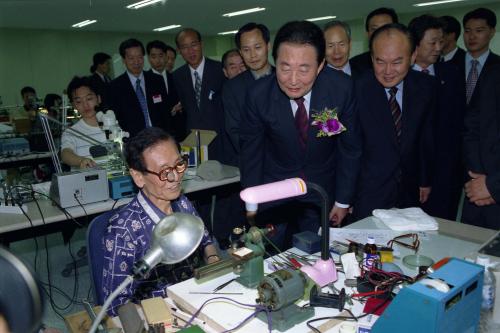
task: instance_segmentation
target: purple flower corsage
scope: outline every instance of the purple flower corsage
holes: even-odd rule
[[[318,126],[319,130],[316,137],[328,137],[333,135],[337,135],[346,130],[344,126],[338,119],[337,108],[329,109],[325,108],[323,111],[313,114],[312,116],[314,120],[311,125]]]

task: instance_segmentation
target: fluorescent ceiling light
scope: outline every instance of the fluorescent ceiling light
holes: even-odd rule
[[[158,32],[167,30],[174,29],[182,26],[180,25],[168,25],[170,26],[166,26],[153,29],[153,31],[158,31]]]
[[[79,28],[92,24],[97,22],[97,20],[88,20],[87,18],[87,20],[77,23],[73,25],[72,26],[72,27]]]
[[[239,11],[223,14],[222,16],[226,17],[230,17],[235,16],[247,14],[255,12],[263,11],[267,8],[257,7],[255,8],[253,8]]]
[[[443,0],[441,1],[437,1],[421,3],[414,4],[413,6],[418,7],[429,6],[442,4],[449,3],[465,1],[466,0]]]
[[[334,19],[337,17],[335,16],[325,16],[323,17],[319,17],[306,19],[306,20],[311,22],[318,21],[326,20],[330,19]]]
[[[232,30],[234,31],[219,32],[218,35],[224,35],[235,34],[239,31],[237,30]]]
[[[138,9],[147,6],[160,2],[164,0],[144,0],[142,1],[128,5],[126,8],[133,9]]]

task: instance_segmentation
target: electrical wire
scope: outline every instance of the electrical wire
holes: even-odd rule
[[[272,322],[271,315],[269,309],[265,306],[258,304],[250,304],[239,302],[230,298],[226,297],[215,297],[207,300],[202,304],[187,322],[184,328],[189,327],[193,321],[199,314],[205,305],[210,302],[216,300],[224,300],[232,302],[242,306],[255,308],[255,311],[248,316],[241,322],[236,326],[223,332],[223,333],[230,332],[237,330],[243,326],[247,321],[255,317],[259,313],[265,311],[267,316],[269,333],[271,333],[272,329]]]
[[[45,234],[44,239],[45,249],[47,261],[46,260],[47,276],[47,283],[40,281],[42,285],[42,288],[49,298],[49,302],[54,312],[64,321],[63,315],[58,311],[64,311],[74,304],[82,303],[77,301],[78,293],[78,272],[75,258],[71,248],[71,238],[68,242],[68,250],[71,257],[75,272],[73,291],[72,298],[59,288],[53,285],[52,282],[50,267],[50,258],[47,241],[47,237]],[[35,204],[39,212],[43,225],[46,225],[45,218],[37,198],[36,198],[35,193],[41,194],[56,202],[51,198],[42,193],[36,191],[31,187],[19,185],[11,187],[8,195],[12,196],[12,189],[17,188],[28,189]],[[69,300],[69,304],[61,306],[56,303],[53,297],[53,290],[55,290]],[[32,228],[34,228],[34,224],[29,216],[22,207],[22,202],[18,201],[17,203],[24,215],[28,220]],[[35,272],[36,272],[38,249],[38,242],[36,237],[34,237],[35,243]],[[57,205],[65,214],[67,218],[70,217],[80,226],[82,224],[77,223],[71,215],[61,207]],[[44,287],[48,287],[48,290]]]

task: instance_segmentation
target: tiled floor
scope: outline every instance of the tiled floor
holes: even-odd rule
[[[91,298],[89,271],[87,266],[79,268],[75,277],[74,270],[69,277],[63,277],[61,273],[65,266],[72,261],[68,245],[63,244],[62,236],[59,232],[42,237],[37,237],[38,247],[38,251],[36,269],[36,273],[46,291],[44,303],[45,307],[43,322],[47,327],[53,327],[58,329],[62,332],[68,331],[62,318],[56,314],[57,310],[62,316],[84,310],[81,300]],[[11,243],[10,247],[10,251],[25,261],[30,267],[34,268],[36,249],[35,239],[30,239]],[[77,257],[77,252],[85,243],[85,235],[86,229],[78,229],[72,238],[71,247],[74,256]],[[50,280],[52,287],[52,300],[59,309],[54,310],[50,303],[48,294],[49,290],[48,284],[49,278],[47,267],[47,252],[49,259]],[[59,289],[69,296],[70,300],[59,292]]]

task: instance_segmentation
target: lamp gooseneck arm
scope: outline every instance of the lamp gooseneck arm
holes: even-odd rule
[[[321,260],[327,260],[330,258],[329,249],[329,222],[328,217],[329,199],[328,195],[324,189],[320,186],[314,183],[310,182],[306,182],[307,188],[309,189],[313,189],[319,193],[322,199],[321,212]]]

